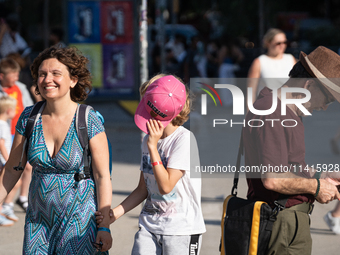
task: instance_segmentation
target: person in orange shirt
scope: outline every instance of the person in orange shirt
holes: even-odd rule
[[[19,78],[20,68],[19,64],[14,60],[10,58],[3,58],[0,63],[0,96],[8,95],[9,96],[16,99],[17,103],[15,115],[11,122],[11,133],[14,138],[15,128],[16,124],[20,115],[24,109],[26,107],[33,104],[33,102],[27,89],[26,86],[18,81]],[[30,184],[32,168],[30,164],[27,163],[24,172],[22,176],[22,181],[20,195],[16,202],[25,212],[28,204],[27,200],[29,184]],[[13,201],[16,194],[15,188],[11,193],[9,193],[3,205],[3,209],[7,207],[8,211],[13,210]]]
[[[5,83],[4,80],[7,79],[8,81],[17,80],[19,76],[19,72],[11,72],[6,75],[2,75],[5,77],[3,78],[1,83],[3,87],[3,91],[9,96],[17,100],[17,104],[15,113],[15,117],[12,119],[11,124],[11,131],[12,137],[15,133],[15,127],[20,115],[24,109],[23,103],[21,90],[19,88],[15,83]],[[11,85],[7,87],[6,87],[2,84],[7,84]]]

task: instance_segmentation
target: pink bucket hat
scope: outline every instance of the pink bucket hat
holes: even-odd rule
[[[173,76],[169,75],[160,78],[156,80],[151,84],[148,87],[144,95],[137,108],[134,118],[135,124],[144,132],[148,134],[148,129],[146,124],[148,120],[152,118],[161,121],[165,128],[182,110],[186,102],[186,90],[185,85]]]

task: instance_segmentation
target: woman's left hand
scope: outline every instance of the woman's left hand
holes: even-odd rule
[[[102,246],[96,245],[99,251],[104,252],[109,250],[112,246],[112,241],[113,241],[112,237],[110,233],[105,231],[99,231],[97,232],[96,243],[98,244],[102,243]]]
[[[148,142],[147,141],[148,146],[156,146],[157,148],[157,144],[159,140],[162,136],[163,134],[164,128],[163,124],[159,121],[157,120],[151,119],[147,122],[147,126],[149,131],[149,135]]]

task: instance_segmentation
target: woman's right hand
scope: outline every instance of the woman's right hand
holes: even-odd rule
[[[104,217],[100,211],[96,211],[95,213],[96,219],[96,223],[99,224],[102,222]],[[113,209],[110,209],[109,213],[110,219],[110,224],[111,224],[116,220],[114,216]]]

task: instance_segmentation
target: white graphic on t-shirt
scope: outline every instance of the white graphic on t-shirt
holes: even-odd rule
[[[148,191],[148,196],[145,203],[144,207],[142,211],[142,215],[144,213],[149,215],[168,216],[171,214],[176,212],[175,204],[170,201],[176,199],[176,188],[173,189],[169,194],[163,195],[159,192],[158,186],[155,178],[150,160],[149,154],[145,154],[143,157],[143,169],[144,177]],[[158,154],[161,155],[161,162],[166,169],[168,160],[164,155],[161,149]]]

